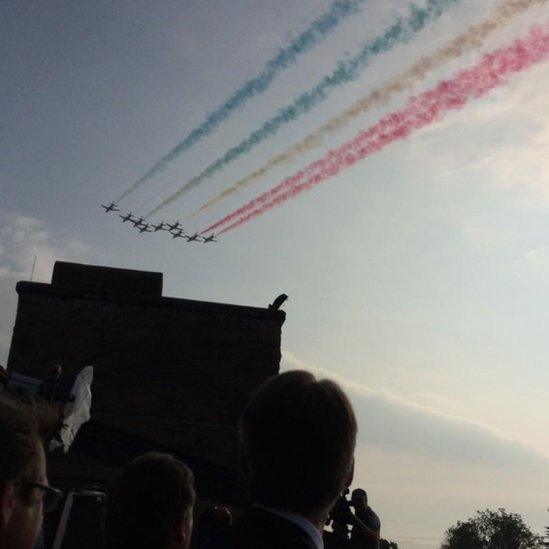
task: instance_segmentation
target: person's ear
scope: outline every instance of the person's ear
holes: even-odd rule
[[[18,490],[15,481],[11,481],[6,484],[3,492],[1,496],[1,510],[0,519],[2,528],[4,528],[10,521],[14,511],[16,504],[16,499],[18,496]]]
[[[353,481],[354,477],[354,469],[355,463],[354,456],[353,456],[351,464],[349,473],[345,486],[347,488],[349,488]]]

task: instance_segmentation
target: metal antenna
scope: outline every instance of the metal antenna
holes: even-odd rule
[[[30,276],[30,281],[34,280],[33,279],[35,269],[37,258],[36,254],[34,257],[31,273]]]

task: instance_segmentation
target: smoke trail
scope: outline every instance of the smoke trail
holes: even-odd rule
[[[360,11],[361,7],[367,0],[334,0],[326,13],[314,20],[305,31],[304,31],[286,47],[279,50],[275,57],[268,61],[261,73],[249,80],[232,94],[225,102],[208,115],[207,119],[192,130],[184,140],[179,143],[156,163],[118,198],[117,203],[126,197],[147,181],[165,169],[167,165],[189,149],[195,144],[212,133],[222,121],[226,119],[238,108],[250,99],[265,92],[281,71],[297,61],[298,56],[314,48],[323,38],[331,33],[347,17]]]
[[[412,4],[409,15],[404,19],[400,18],[377,38],[363,46],[358,53],[353,57],[339,61],[335,70],[330,74],[326,76],[314,87],[300,96],[291,104],[279,110],[275,116],[263,123],[263,125],[234,147],[230,149],[198,175],[189,180],[185,185],[154,208],[148,215],[152,215],[184,194],[218,171],[268,138],[272,136],[284,125],[295,120],[329,97],[332,92],[342,85],[358,78],[373,57],[388,51],[396,45],[410,41],[414,35],[442,14],[446,8],[461,0],[427,0],[425,7],[420,8]]]
[[[219,234],[226,232],[243,224],[335,175],[366,157],[379,151],[392,142],[406,138],[415,131],[424,127],[438,120],[449,111],[461,109],[470,99],[482,97],[496,87],[505,84],[511,76],[549,57],[549,23],[542,27],[534,27],[526,38],[517,40],[505,48],[501,48],[483,56],[480,62],[472,68],[460,71],[452,78],[441,82],[433,88],[409,99],[405,108],[384,117],[377,123],[337,149],[331,150],[320,159],[224,218],[208,227],[204,232],[226,226]]]
[[[440,48],[433,54],[422,58],[404,72],[370,93],[367,97],[359,100],[346,110],[332,118],[317,130],[311,133],[298,143],[290,147],[286,151],[271,159],[263,166],[220,192],[185,218],[190,219],[216,204],[229,195],[236,193],[263,177],[276,167],[291,162],[304,153],[322,145],[324,138],[346,126],[357,116],[372,108],[386,105],[394,94],[410,89],[416,84],[426,78],[429,72],[458,57],[469,50],[481,47],[489,34],[508,24],[512,19],[532,6],[546,2],[546,0],[508,0],[495,8],[484,21],[472,25],[463,33]]]

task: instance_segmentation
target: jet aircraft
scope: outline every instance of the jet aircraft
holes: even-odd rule
[[[130,221],[133,223],[134,227],[138,227],[143,226],[143,222],[145,221],[143,217],[138,218],[140,219],[134,219]]]
[[[169,232],[170,231],[172,231],[177,230],[181,228],[179,221],[177,221],[173,224],[167,224]]]
[[[124,223],[128,221],[133,222],[132,214],[131,210],[127,215],[123,216],[124,215],[119,215],[120,219],[121,218],[123,223]]]
[[[213,242],[218,242],[213,233],[210,236],[206,237],[202,237],[204,243]]]
[[[182,230],[179,230],[175,232],[172,232],[172,237],[173,239],[186,237]]]
[[[199,233],[195,233],[194,235],[190,236],[187,235],[186,238],[187,238],[187,242],[195,241],[199,241],[200,236]]]
[[[102,206],[105,210],[105,214],[106,213],[113,211],[121,211],[115,206],[117,205],[113,202],[108,205],[109,206],[101,204],[101,208]]]
[[[149,229],[149,224],[144,224],[138,229],[140,233],[149,232],[155,232],[151,229]]]
[[[162,222],[157,225],[152,225],[153,229],[154,227],[154,232],[161,230],[169,230],[165,228],[167,227],[167,225],[163,220]]]

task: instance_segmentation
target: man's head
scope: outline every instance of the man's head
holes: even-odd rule
[[[240,430],[244,456],[244,463],[247,471],[251,498],[257,503],[302,514],[316,513],[330,509],[336,499],[352,479],[353,459],[357,428],[354,412],[345,394],[337,384],[329,380],[318,380],[310,373],[303,371],[290,371],[271,378],[258,388],[245,409],[240,422]]]
[[[365,511],[368,507],[368,501],[367,494],[362,488],[358,488],[353,491],[351,497],[351,504],[358,512]]]
[[[189,546],[192,532],[192,518],[195,495],[193,474],[184,463],[167,454],[151,453],[137,458],[124,467],[120,476],[115,482],[107,500],[106,521],[106,534],[109,547],[120,549],[130,548],[185,549]]]
[[[44,491],[36,485],[47,486],[44,449],[40,440],[38,422],[32,408],[0,395],[0,501],[1,505],[0,522],[0,547],[9,547],[13,549],[32,549],[35,544],[42,524]]]

